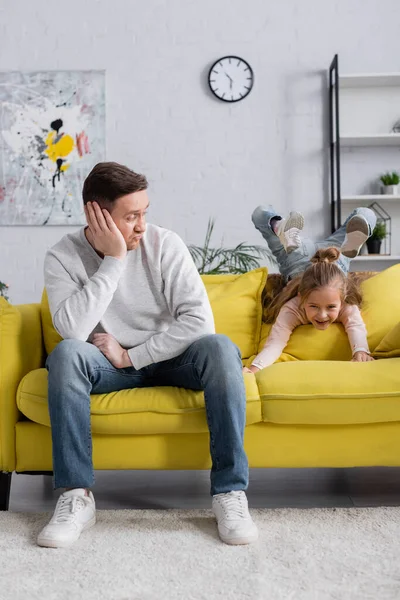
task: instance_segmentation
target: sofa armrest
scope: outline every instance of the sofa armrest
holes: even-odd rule
[[[40,312],[40,304],[29,304],[14,306],[8,303],[4,298],[0,297],[0,470],[12,472],[15,468],[15,426],[19,416],[16,400],[17,389],[21,380],[29,371],[42,367],[44,362],[44,351]]]

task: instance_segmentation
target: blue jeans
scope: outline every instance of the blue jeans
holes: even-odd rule
[[[97,347],[87,342],[70,339],[61,341],[48,357],[46,363],[48,374],[48,401],[52,433],[54,487],[87,488],[92,486],[94,482],[90,412],[90,394],[102,394],[127,389],[158,386],[174,386],[204,391],[206,413],[210,436],[210,451],[212,460],[211,481],[211,495],[248,488],[248,463],[243,444],[246,415],[246,400],[240,351],[227,336],[214,334],[205,336],[193,343],[178,357],[150,365],[140,370],[133,367],[120,369],[115,368]]]
[[[357,208],[351,213],[342,226],[331,235],[322,241],[318,242],[314,242],[308,238],[303,239],[300,247],[288,254],[285,250],[279,238],[273,231],[270,224],[272,218],[277,217],[282,218],[272,206],[265,207],[259,206],[254,211],[252,215],[252,220],[255,227],[259,230],[266,241],[271,251],[276,258],[279,266],[280,273],[285,277],[286,281],[293,278],[302,273],[312,264],[310,260],[318,249],[330,247],[341,247],[344,241],[346,233],[346,226],[348,222],[354,215],[359,214],[365,217],[369,225],[370,232],[370,236],[376,224],[376,215],[374,211],[368,208]],[[351,259],[340,254],[337,264],[346,275],[348,274]]]

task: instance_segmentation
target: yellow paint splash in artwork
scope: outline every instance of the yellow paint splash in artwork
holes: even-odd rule
[[[45,152],[51,161],[56,162],[58,158],[63,158],[69,155],[74,147],[74,141],[72,137],[67,134],[62,135],[58,141],[54,143],[54,141],[58,135],[54,130],[47,135],[45,142],[47,147]],[[64,164],[61,168],[62,171],[67,169],[69,165]]]

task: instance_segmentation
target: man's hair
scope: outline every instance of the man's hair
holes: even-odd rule
[[[97,202],[101,205],[110,205],[123,196],[140,191],[146,190],[149,185],[145,176],[134,172],[127,167],[114,162],[103,162],[97,164],[89,174],[85,180],[83,187],[83,201],[85,205],[89,202]]]

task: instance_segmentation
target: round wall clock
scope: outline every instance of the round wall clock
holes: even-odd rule
[[[227,102],[236,102],[245,98],[250,92],[253,86],[254,80],[253,72],[249,64],[241,58],[236,56],[226,56],[216,61],[209,70],[208,81],[211,90],[216,97],[221,100]]]

